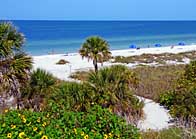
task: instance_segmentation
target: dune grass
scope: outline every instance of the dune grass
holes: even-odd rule
[[[156,54],[145,54],[134,56],[125,57],[121,56],[114,57],[114,59],[113,63],[127,63],[125,64],[132,63],[144,63],[149,64],[154,62],[160,64],[166,64],[167,61],[184,62],[184,58],[187,58],[191,60],[195,60],[196,58],[196,51],[192,51],[190,52],[186,52],[175,54],[170,53]]]
[[[158,101],[159,99],[160,94],[170,90],[174,88],[175,84],[175,81],[179,78],[182,73],[184,69],[185,65],[181,64],[183,65],[158,66],[154,67],[148,66],[138,67],[133,69],[133,70],[139,77],[140,82],[135,92],[138,95],[147,98],[155,100],[153,101]]]
[[[159,131],[153,131],[151,130],[144,132],[141,133],[142,139],[182,139],[181,134],[182,134],[182,130],[179,128],[168,128],[170,129],[166,129]]]
[[[175,80],[177,80],[183,72],[185,65],[183,64],[179,65],[175,65],[159,66],[154,67],[150,66],[139,66],[135,68],[131,69],[132,70],[136,73],[139,78],[139,84],[137,88],[135,90],[135,94],[140,96],[158,101],[159,99],[160,94],[172,89],[173,88],[175,84]],[[80,71],[76,72],[70,76],[71,78],[83,81],[87,80],[89,72],[90,71]]]

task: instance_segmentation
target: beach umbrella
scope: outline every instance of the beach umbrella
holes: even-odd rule
[[[182,42],[181,42],[179,43],[178,44],[178,45],[183,46],[186,44]]]
[[[155,44],[155,47],[161,47],[163,45],[159,44]]]
[[[129,48],[137,48],[136,45],[130,45]]]

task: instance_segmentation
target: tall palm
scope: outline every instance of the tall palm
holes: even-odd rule
[[[96,73],[98,70],[98,61],[99,63],[103,63],[103,62],[108,60],[111,56],[111,52],[109,50],[109,45],[106,41],[99,37],[95,36],[95,37],[86,38],[88,39],[82,44],[82,48],[79,51],[79,52],[83,59],[85,57],[89,60],[93,60],[93,63],[95,70]]]
[[[0,94],[5,96],[11,95],[15,97],[16,97],[18,103],[21,94],[20,91],[21,85],[22,87],[24,83],[25,85],[25,81],[28,80],[30,70],[32,67],[32,59],[24,53],[22,51],[22,46],[24,42],[24,38],[23,34],[19,33],[15,27],[12,24],[8,23],[0,23],[0,85],[1,83],[0,90]]]

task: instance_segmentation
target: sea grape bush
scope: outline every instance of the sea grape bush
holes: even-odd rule
[[[140,138],[138,131],[138,129],[130,125],[127,125],[125,121],[110,112],[106,109],[103,109],[99,106],[93,106],[89,111],[85,112],[69,112],[65,111],[41,112],[21,111],[15,110],[12,111],[6,110],[4,114],[0,115],[0,138],[4,139],[11,138],[35,139],[52,139],[56,138],[71,139],[76,139],[74,138],[81,139],[116,139],[114,138],[125,139],[127,138],[132,139],[136,139]]]
[[[170,112],[174,118],[184,119],[182,120],[185,121],[186,124],[192,121],[196,115],[196,110],[195,112],[196,106],[196,65],[196,61],[192,61],[190,64],[185,67],[185,69],[184,74],[180,77],[182,78],[178,79],[175,89],[171,91],[165,93],[160,96],[160,103],[168,108],[169,108]]]

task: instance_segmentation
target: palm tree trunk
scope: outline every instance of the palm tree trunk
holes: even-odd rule
[[[94,61],[93,59],[94,69],[95,67],[95,72],[99,71],[98,70],[98,68],[97,59],[95,59]]]

